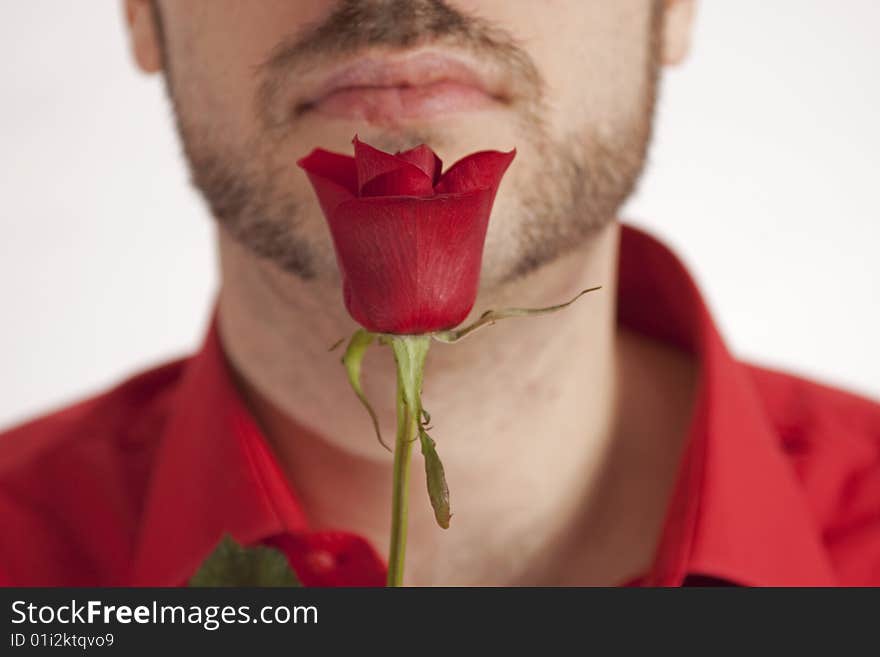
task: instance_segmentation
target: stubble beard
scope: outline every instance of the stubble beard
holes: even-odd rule
[[[659,77],[660,3],[651,18],[650,39],[640,106],[627,123],[604,132],[584,125],[561,140],[550,136],[543,120],[544,105],[539,95],[519,107],[516,116],[521,137],[537,155],[529,180],[516,186],[507,207],[515,215],[502,218],[504,225],[514,227],[514,234],[505,236],[505,245],[516,244],[504,254],[491,253],[491,231],[484,264],[493,260],[498,266],[484,268],[480,284],[485,290],[506,285],[587,244],[596,233],[616,220],[618,210],[633,191],[643,168],[650,139]],[[254,104],[262,118],[256,136],[243,146],[232,147],[216,137],[222,133],[203,118],[192,116],[184,94],[178,89],[167,42],[162,34],[160,10],[154,7],[162,41],[166,87],[194,186],[199,190],[222,230],[252,254],[305,281],[338,282],[338,271],[328,231],[323,239],[311,239],[304,227],[322,221],[317,203],[300,199],[288,191],[284,182],[294,161],[279,156],[279,144],[284,144],[290,124],[276,125],[265,119],[271,83],[263,83]],[[384,33],[357,33],[385,45],[407,46],[424,37],[424,15],[401,23],[399,7],[398,18]],[[423,130],[398,130],[372,142],[385,150],[405,149],[421,143],[442,142],[443,135]],[[337,28],[363,5],[369,10],[351,23],[361,26],[368,20],[379,21],[375,8],[352,0],[337,13]],[[441,19],[455,20],[438,13],[446,6],[433,0],[408,3],[408,8],[426,7],[432,30],[447,33]],[[323,42],[306,42],[313,50],[344,39],[347,49],[365,46],[340,30],[323,33]],[[476,30],[489,30],[478,24]]]

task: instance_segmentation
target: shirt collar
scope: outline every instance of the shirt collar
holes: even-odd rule
[[[696,399],[688,439],[653,567],[644,583],[658,585],[680,585],[688,574],[707,576],[745,585],[832,585],[835,579],[808,505],[747,369],[730,355],[692,278],[675,255],[652,237],[636,229],[624,227],[620,241],[618,321],[637,331],[681,347],[695,356],[699,365]]]
[[[307,529],[307,521],[301,505],[292,491],[259,428],[239,397],[224,355],[215,320],[211,324],[200,351],[186,364],[161,441],[147,498],[134,564],[133,585],[163,584],[173,586],[186,581],[227,531],[241,544],[252,544],[274,535],[302,532]]]
[[[730,356],[696,287],[683,265],[667,248],[643,232],[624,226],[621,233],[618,304],[619,321],[635,330],[693,352],[700,365],[697,396],[687,444],[651,572],[643,579],[646,585],[679,585],[691,573],[747,585],[834,584],[833,571],[811,519],[811,514],[746,369]],[[147,498],[133,566],[133,583],[174,585],[186,581],[226,531],[243,544],[252,544],[273,536],[307,533],[308,525],[303,508],[281,471],[267,443],[235,389],[213,320],[200,351],[186,363],[161,440]]]

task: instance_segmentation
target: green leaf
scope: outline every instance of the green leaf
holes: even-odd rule
[[[375,334],[359,328],[352,336],[341,361],[345,366],[350,383],[356,394],[368,412],[370,416],[378,441],[386,450],[391,451],[390,447],[385,443],[381,435],[377,416],[366,398],[361,386],[360,379],[362,361],[367,349],[376,337]]]
[[[244,547],[228,534],[225,534],[212,553],[207,557],[193,577],[189,581],[189,587],[299,587],[301,584],[288,562],[284,554],[277,549],[267,546]]]
[[[451,516],[449,500],[449,492],[442,463],[437,453],[435,442],[421,426],[419,432],[422,453],[424,457],[428,492],[431,503],[434,510],[436,520],[440,527],[447,529],[450,523]]]
[[[473,323],[460,329],[453,329],[435,332],[431,335],[435,340],[450,344],[460,340],[483,326],[494,324],[495,321],[511,317],[542,315],[555,312],[569,306],[584,294],[601,289],[601,285],[580,291],[577,295],[568,301],[560,304],[541,308],[510,308],[499,310],[489,310],[485,312]]]

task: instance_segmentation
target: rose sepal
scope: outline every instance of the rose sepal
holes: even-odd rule
[[[491,325],[499,320],[512,317],[536,316],[555,312],[569,306],[582,296],[587,293],[601,289],[601,285],[582,290],[569,301],[551,306],[539,308],[509,308],[498,310],[487,310],[474,322],[462,328],[434,332],[430,335],[437,341],[449,344],[457,342],[482,327]]]

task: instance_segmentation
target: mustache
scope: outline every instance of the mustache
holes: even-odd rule
[[[255,67],[255,73],[261,80],[256,98],[257,112],[268,125],[277,124],[272,118],[275,103],[283,90],[295,83],[298,76],[323,64],[374,49],[404,49],[429,44],[459,50],[492,67],[511,81],[513,92],[512,102],[531,107],[530,115],[541,102],[545,83],[535,63],[513,35],[482,17],[468,15],[450,6],[443,0],[341,0],[327,18],[304,27],[277,44],[265,61]]]

